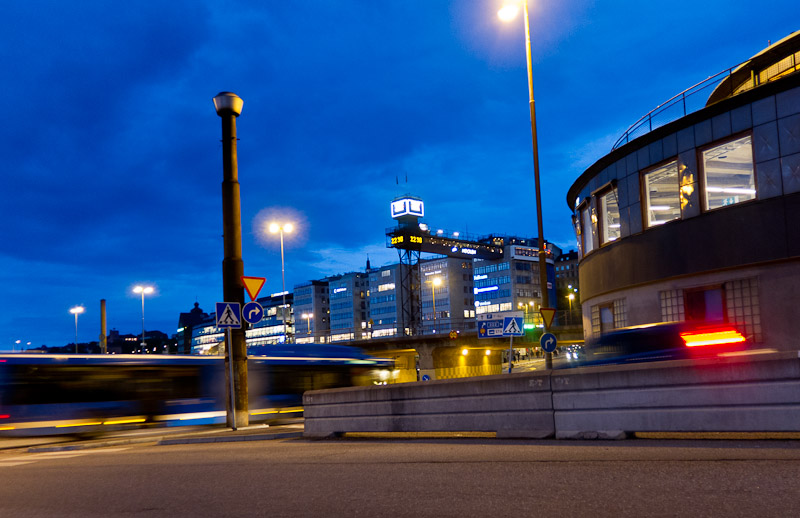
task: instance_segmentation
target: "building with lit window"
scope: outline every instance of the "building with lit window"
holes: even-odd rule
[[[401,322],[401,306],[399,286],[400,282],[400,269],[407,266],[399,264],[392,264],[378,268],[367,268],[368,284],[368,295],[369,317],[368,325],[371,337],[385,337],[398,335],[398,322]]]
[[[295,286],[293,293],[293,310],[296,320],[295,326],[296,334],[296,343],[327,343],[330,332],[329,321],[330,306],[329,301],[329,290],[328,281],[323,279],[309,281]]]
[[[353,340],[359,340],[367,336],[368,320],[367,294],[368,286],[368,274],[359,272],[352,272],[327,279],[330,296],[330,342]]]
[[[421,314],[423,334],[448,333],[452,330],[458,331],[475,329],[475,313],[473,287],[473,261],[469,259],[442,257],[421,260],[419,266],[421,274]]]
[[[249,326],[246,332],[247,348],[251,347],[290,342],[294,340],[295,323],[294,318],[294,295],[290,293],[276,293],[268,296],[260,297],[256,300],[263,308],[263,319],[257,323]]]
[[[473,265],[474,301],[476,314],[510,311],[523,311],[526,323],[538,325],[541,319],[539,313],[542,302],[542,287],[540,282],[538,250],[538,239],[507,236],[488,236],[486,240],[503,244],[504,252],[502,259],[492,260],[475,260]],[[546,263],[550,306],[554,305],[556,300],[554,261],[561,253],[561,249],[548,242]]]
[[[568,197],[579,245],[580,296],[586,338],[620,327],[666,321],[699,320],[735,324],[750,340],[776,348],[793,347],[800,328],[796,310],[800,291],[800,150],[800,32],[796,32],[740,65],[716,75],[667,101],[632,126],[608,153],[586,170],[569,189]]]

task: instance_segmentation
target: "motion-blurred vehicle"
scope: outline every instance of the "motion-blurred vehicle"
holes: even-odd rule
[[[583,346],[579,344],[570,344],[562,348],[563,359],[567,362],[577,362],[583,359],[585,352],[584,354]]]
[[[721,323],[671,322],[620,328],[587,341],[578,353],[578,359],[563,367],[583,365],[618,364],[712,357],[746,351],[752,344],[733,325]]]
[[[220,356],[10,354],[0,356],[0,435],[17,435],[83,434],[146,426],[173,426],[224,423],[226,418],[226,383],[224,359]],[[332,345],[288,345],[263,346],[247,359],[250,422],[259,422],[302,416],[302,393],[309,390],[384,383],[391,379],[393,365],[392,361],[371,357],[358,348]]]

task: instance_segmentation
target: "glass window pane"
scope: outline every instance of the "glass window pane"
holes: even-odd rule
[[[647,173],[644,176],[645,192],[647,208],[647,223],[648,227],[659,225],[680,218],[681,213],[680,209],[679,182],[677,161],[672,162]]]
[[[573,216],[572,221],[573,224],[577,242],[578,254],[579,258],[582,258],[584,254],[583,247],[583,239],[580,222],[579,216],[577,217]]]
[[[582,227],[582,231],[584,250],[584,255],[592,251],[594,247],[592,236],[592,224],[588,204],[581,212]]]
[[[703,151],[702,156],[705,193],[705,205],[706,211],[755,199],[756,195],[752,151],[751,137],[749,135]]]
[[[600,213],[601,235],[602,245],[614,241],[620,237],[621,230],[619,209],[617,199],[617,190],[615,188],[600,196]]]

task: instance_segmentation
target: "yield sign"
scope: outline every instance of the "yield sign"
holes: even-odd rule
[[[267,278],[261,277],[252,277],[242,276],[242,280],[244,284],[246,290],[252,301],[255,301]]]
[[[556,310],[557,309],[551,308],[540,308],[540,313],[545,324],[545,328],[549,328],[551,326]]]

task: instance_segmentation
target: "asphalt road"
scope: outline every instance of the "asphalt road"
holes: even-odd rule
[[[716,516],[781,517],[800,516],[800,441],[658,441],[638,440],[611,442],[511,441],[491,439],[346,439],[312,442],[301,439],[162,446],[151,444],[44,453],[7,450],[0,453],[0,517],[68,517],[147,516],[191,517],[406,516],[492,516]]]

